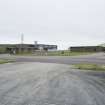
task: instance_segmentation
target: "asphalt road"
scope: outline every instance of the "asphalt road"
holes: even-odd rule
[[[6,64],[0,65],[0,105],[105,105],[105,72],[98,72],[84,71],[74,70],[69,66],[71,65],[57,64],[46,63],[22,62],[18,62],[16,63]]]
[[[7,55],[3,54],[5,55],[0,55],[0,58],[10,59],[14,59],[18,62],[40,62],[44,63],[42,62],[47,63],[52,63],[67,64],[71,64],[84,63],[88,63],[101,64],[105,64],[105,53],[98,53],[89,55],[77,56],[15,56],[11,55],[13,56]]]
[[[8,55],[0,55],[0,59],[13,59],[17,61],[15,63],[5,64],[0,65],[0,105],[105,105],[105,72],[99,72],[85,71],[73,70],[70,66],[70,64],[83,63],[88,63],[105,64],[105,54],[103,53],[100,53],[96,54],[72,57],[54,57],[48,56],[44,57],[24,56],[11,56],[7,54]],[[38,62],[43,62],[41,63],[36,63]]]

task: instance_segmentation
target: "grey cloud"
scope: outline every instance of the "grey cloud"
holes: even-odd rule
[[[12,43],[19,42],[19,36],[22,31],[25,35],[25,43],[33,43],[34,40],[37,40],[42,43],[48,43],[55,44],[55,43],[59,45],[61,49],[69,47],[71,45],[95,45],[100,43],[105,42],[105,34],[104,36],[105,30],[105,1],[103,0],[1,0],[0,3],[0,43],[6,43],[10,42]]]

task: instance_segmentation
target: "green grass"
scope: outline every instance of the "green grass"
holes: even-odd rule
[[[5,53],[6,52],[6,48],[4,47],[0,47],[0,53]]]
[[[15,54],[17,55],[21,55],[26,56],[31,55],[38,56],[42,55],[41,56],[73,56],[84,55],[93,54],[93,52],[71,52],[68,50],[65,50],[61,51],[49,51],[48,50],[47,55],[46,54],[46,52],[42,52],[38,51],[40,52],[37,51],[36,53],[26,52]]]
[[[83,55],[92,54],[92,52],[70,52],[69,50],[66,50],[62,51],[58,51],[48,52],[48,56],[74,56]]]
[[[22,56],[23,55],[24,56],[33,55],[33,53],[18,53],[14,55],[18,55]]]
[[[12,62],[16,62],[14,60],[2,59],[0,59],[0,64],[11,63]]]
[[[101,71],[105,71],[105,65],[97,64],[76,64],[75,63],[74,68],[82,70],[90,70]]]

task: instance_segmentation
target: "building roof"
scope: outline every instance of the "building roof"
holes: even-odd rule
[[[41,44],[35,44],[37,45],[33,44],[0,44],[0,47],[11,48],[35,48],[40,49],[41,47],[45,49],[47,48],[48,49],[57,49],[57,45],[53,45]]]

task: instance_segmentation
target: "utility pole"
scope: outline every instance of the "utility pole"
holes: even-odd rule
[[[34,42],[34,53],[36,53],[37,47],[37,43],[39,42],[35,41]]]
[[[20,49],[20,53],[22,53],[22,51],[24,40],[24,34],[22,32],[21,36],[21,40]]]
[[[21,37],[21,44],[25,43],[24,42],[24,34],[22,32]]]

